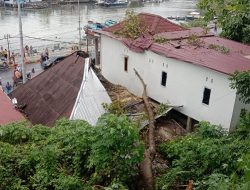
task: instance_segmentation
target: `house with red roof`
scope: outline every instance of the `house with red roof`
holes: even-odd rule
[[[11,99],[9,98],[7,94],[5,94],[0,85],[0,126],[3,125],[9,124],[15,122],[19,122],[25,120],[25,119],[19,111],[17,111],[12,103]]]
[[[131,92],[138,96],[142,95],[142,86],[135,74],[134,68],[139,72],[147,85],[148,95],[152,99],[162,103],[167,103],[178,106],[175,110],[186,116],[188,126],[195,122],[205,120],[217,125],[221,125],[228,130],[232,128],[237,124],[241,109],[244,108],[250,110],[250,105],[241,104],[235,90],[230,88],[230,84],[229,77],[236,71],[246,71],[250,69],[250,46],[215,36],[214,34],[202,28],[195,28],[187,29],[157,15],[142,13],[138,16],[148,29],[146,33],[134,40],[126,38],[121,35],[117,35],[117,31],[121,30],[124,25],[124,21],[101,31],[96,31],[100,36],[100,66],[103,76],[111,82],[115,84],[119,84],[126,87]]]

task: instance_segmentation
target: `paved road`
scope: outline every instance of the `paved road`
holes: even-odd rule
[[[14,68],[11,68],[6,71],[0,71],[0,75],[2,83],[3,89],[5,90],[6,83],[9,82],[13,85],[13,81],[12,79],[14,71]],[[29,64],[25,64],[26,73],[31,72],[31,71],[34,67],[35,71],[35,74],[33,76],[40,74],[40,73],[44,71],[43,70],[40,63],[33,63]]]

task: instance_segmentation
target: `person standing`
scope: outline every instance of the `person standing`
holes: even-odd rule
[[[14,66],[16,64],[15,61],[15,55],[13,51],[11,57],[11,58],[13,62]]]
[[[0,54],[4,55],[3,54],[3,46],[1,46],[0,50]]]
[[[34,47],[30,46],[30,55],[33,55],[33,48]]]
[[[8,55],[8,51],[5,49],[3,52],[5,58],[7,59]]]
[[[11,92],[12,88],[11,84],[8,82],[7,83],[5,87],[6,87],[7,94],[9,94]]]

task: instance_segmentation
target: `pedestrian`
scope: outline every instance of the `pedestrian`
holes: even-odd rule
[[[30,46],[30,55],[33,55],[33,48],[34,47]]]
[[[35,69],[33,67],[32,69],[32,73],[34,74],[35,73]]]
[[[8,81],[5,87],[6,87],[7,94],[9,94],[10,93],[12,89],[12,86]]]
[[[11,58],[13,62],[14,66],[15,64],[15,55],[13,51],[11,57]]]
[[[1,46],[0,51],[0,55],[1,53],[3,57],[3,46]]]
[[[43,53],[41,53],[40,58],[40,59],[41,64],[44,60],[44,56]]]
[[[8,52],[6,48],[3,52],[5,58],[7,59],[8,55]]]
[[[0,88],[2,85],[2,78],[0,76]]]
[[[47,58],[48,60],[49,58],[49,52],[47,47],[45,50],[45,55]]]
[[[18,65],[17,64],[16,70],[21,73],[21,67]]]
[[[28,53],[29,49],[29,46],[27,44],[25,47],[26,52]]]

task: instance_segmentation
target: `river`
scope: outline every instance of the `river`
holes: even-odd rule
[[[40,46],[44,46],[53,43],[52,41],[75,42],[77,43],[79,38],[78,33],[79,18],[77,4],[72,5],[60,5],[41,10],[23,10],[22,13],[23,30],[24,38],[24,45],[32,45],[33,47]],[[174,16],[185,16],[190,12],[196,10],[196,0],[169,0],[160,3],[144,2],[146,3],[136,2],[132,2],[125,8],[110,8],[100,7],[93,4],[80,4],[80,13],[81,27],[83,27],[87,22],[89,20],[100,22],[110,19],[119,21],[123,18],[127,9],[133,9],[136,13],[145,12],[157,14],[163,17]],[[10,51],[18,51],[19,47],[19,41],[18,36],[19,30],[17,10],[8,8],[0,8],[0,45],[7,49],[7,40],[3,39],[5,34],[10,34]],[[44,41],[40,39],[32,39],[33,37],[53,40],[51,41]]]

